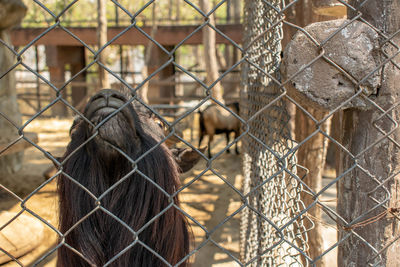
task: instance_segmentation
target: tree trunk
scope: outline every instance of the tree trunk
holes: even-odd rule
[[[243,5],[241,0],[232,0],[233,15],[234,23],[236,24],[240,24],[241,17],[243,8]],[[233,51],[233,59],[235,64],[241,58],[241,54],[238,53],[238,49],[237,49],[233,46],[232,45]]]
[[[21,124],[21,116],[17,101],[15,74],[14,69],[10,70],[17,61],[14,54],[4,45],[0,43],[0,145],[7,145],[18,138],[17,126],[18,128]],[[22,1],[15,0],[13,1],[0,1],[0,39],[10,46],[12,46],[10,38],[9,28],[10,28],[19,23],[25,15],[26,12],[26,8]],[[10,174],[19,170],[22,166],[23,152],[19,152],[10,155],[0,154],[0,173],[6,175],[1,175],[0,184],[6,184],[5,179],[9,182],[14,177]]]
[[[323,135],[319,134],[313,137],[300,147],[297,154],[299,165],[305,167],[309,171],[302,181],[310,187],[314,194],[318,192],[322,189],[322,175],[325,165],[328,140]],[[321,255],[324,251],[324,247],[322,235],[321,223],[322,219],[320,206],[314,206],[307,212],[313,224],[307,221],[304,222],[306,229],[311,229],[308,233],[308,240],[309,247],[308,254],[310,258],[314,259]],[[299,109],[296,110],[295,106],[290,101],[289,108],[289,112],[296,117],[293,124],[293,118],[290,127],[294,132],[295,138],[299,143],[313,133],[316,129],[315,123]],[[287,11],[289,21],[303,27],[319,19],[313,14],[310,0],[305,0],[296,4],[295,8]],[[313,197],[309,193],[304,192],[300,195],[306,208],[314,202]],[[320,120],[327,114],[324,112],[309,108],[307,110],[315,119]],[[291,27],[286,27],[287,36],[283,40],[284,46],[290,41],[296,30]],[[322,130],[329,134],[330,119],[322,125]],[[317,266],[322,267],[326,266],[325,259],[322,258],[317,261]]]
[[[298,164],[308,169],[307,175],[303,178],[303,182],[315,193],[318,193],[322,188],[322,176],[325,165],[328,142],[327,138],[321,134],[315,135],[305,143],[301,145],[297,153]],[[307,220],[304,222],[306,229],[311,229],[308,233],[308,240],[309,249],[308,254],[310,258],[314,259],[321,255],[325,250],[322,235],[321,223],[322,219],[321,209],[317,204],[306,212],[310,217],[312,224]],[[298,110],[296,113],[295,126],[296,138],[299,142],[304,140],[316,130],[315,122],[308,118],[305,114]],[[302,191],[301,198],[305,206],[307,207],[313,204],[314,200],[312,194]],[[306,109],[317,120],[323,119],[327,113],[309,108]],[[328,120],[321,126],[321,130],[329,134],[330,126],[330,120]],[[316,263],[318,267],[326,266],[324,258],[320,258]],[[304,176],[299,173],[300,178]]]
[[[0,144],[7,145],[17,139],[18,135],[16,127],[9,123],[7,119],[11,120],[15,125],[20,126],[21,124],[21,114],[20,114],[16,96],[15,85],[15,74],[13,70],[0,79],[0,113],[2,114],[0,117]],[[14,154],[3,156],[5,155],[0,154],[0,173],[5,174],[0,182],[6,184],[3,179],[6,179],[9,183],[9,177],[13,177],[6,174],[11,174],[19,170],[22,166],[23,152],[19,152]],[[0,75],[8,72],[8,71],[16,61],[14,56],[8,48],[0,44]],[[0,31],[0,38],[10,44],[9,33],[5,31]],[[7,117],[3,118],[3,113]]]
[[[150,63],[152,53],[154,44],[150,39],[148,43],[149,44],[145,47],[144,56],[144,65],[141,73],[142,75],[142,79],[146,79],[147,78],[149,74],[149,70],[148,70]],[[157,4],[158,3],[154,2],[152,8],[152,26],[150,34],[151,39],[152,37],[153,39],[157,30],[156,14],[157,8]],[[149,86],[149,82],[146,82],[138,92],[139,97],[146,103],[149,103],[148,96]]]
[[[350,151],[351,155],[342,151],[340,155],[341,160],[339,170],[341,174],[350,168],[356,166],[353,170],[339,180],[338,189],[338,202],[337,211],[343,219],[344,228],[339,228],[339,240],[343,240],[338,249],[338,266],[399,266],[400,258],[400,242],[398,238],[400,234],[400,226],[398,216],[400,197],[399,155],[400,149],[396,142],[400,142],[400,132],[398,126],[393,123],[391,119],[399,121],[400,116],[398,108],[392,108],[399,103],[398,88],[398,81],[400,80],[399,57],[396,56],[382,68],[382,84],[374,102],[387,112],[384,117],[382,112],[373,106],[369,111],[345,110],[341,143]],[[371,1],[351,0],[350,4],[362,12],[362,18],[366,20],[389,36],[396,32],[400,29],[400,5],[399,0]],[[389,57],[394,55],[398,50],[382,38],[382,48]],[[377,144],[365,151],[364,150],[384,135],[378,130],[392,133]],[[400,46],[400,37],[397,33],[390,41]],[[359,224],[378,215],[376,220],[365,225]],[[397,217],[393,216],[387,211],[391,208],[397,209]],[[350,13],[349,19],[355,14]],[[385,205],[376,207],[379,203]]]
[[[204,56],[206,71],[207,72],[206,85],[211,86],[219,77],[219,73],[217,61],[216,50],[216,33],[210,26],[206,25],[202,31],[203,36]],[[211,89],[211,94],[214,99],[220,102],[224,103],[223,94],[223,89],[220,82],[217,82]],[[211,10],[211,6],[209,0],[200,0],[200,6],[203,12],[207,13]],[[214,14],[211,14],[208,18],[208,24],[210,25],[215,26]]]
[[[226,56],[222,54],[222,53],[217,47],[216,52],[216,57],[218,65],[218,68],[222,70],[226,70],[228,67],[227,63]],[[226,48],[227,49],[228,49],[227,45]]]
[[[104,0],[97,0],[98,6],[98,26],[97,30],[98,40],[98,50],[102,49],[107,43],[107,28],[106,5],[106,1]],[[99,69],[99,85],[100,89],[103,88],[110,88],[110,84],[108,76],[108,73],[100,64],[98,65]],[[105,48],[98,56],[98,60],[101,64],[106,65],[107,59],[107,52]]]
[[[148,46],[144,48],[144,65],[141,72],[142,78],[143,80],[147,78],[148,76],[148,69],[149,59],[151,54],[152,46],[150,43]],[[146,103],[149,103],[148,99],[149,83],[150,82],[147,82],[143,84],[143,86],[139,89],[138,93],[139,97]]]

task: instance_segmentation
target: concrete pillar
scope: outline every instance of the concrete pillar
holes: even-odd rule
[[[71,85],[71,93],[72,103],[75,107],[84,99],[88,92],[87,86],[83,85],[86,81],[86,72],[83,72],[74,79],[72,83],[81,83],[83,84]],[[71,76],[73,76],[80,72],[84,68],[86,64],[85,59],[85,48],[76,46],[72,47],[68,47],[73,51],[74,57],[70,59],[70,66]]]
[[[160,102],[166,104],[170,103],[173,98],[175,94],[175,87],[173,84],[169,84],[170,82],[174,82],[175,68],[173,64],[169,64],[169,65],[162,69],[152,80],[157,80],[162,82],[166,82],[168,84],[163,84],[155,86],[150,86],[148,96],[151,102],[151,98],[154,97],[164,99]],[[149,62],[148,70],[148,74],[155,72],[164,64],[170,59],[169,55],[157,46],[153,45],[152,50]],[[173,46],[164,46],[169,51],[173,49]]]
[[[59,47],[53,46],[46,46],[46,63],[48,67],[50,75],[50,82],[59,90],[65,82],[65,63],[60,60],[59,51]],[[67,115],[67,109],[65,105],[60,101],[56,102],[51,108],[51,112],[52,116],[58,116],[62,117]],[[52,88],[50,88],[50,96],[52,102],[57,96],[57,92]],[[67,95],[66,90],[62,90],[61,94],[65,99]]]

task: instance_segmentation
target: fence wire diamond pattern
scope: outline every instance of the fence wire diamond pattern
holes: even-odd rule
[[[122,30],[97,49],[74,31],[68,13],[85,1],[64,2],[61,8],[50,1],[33,0],[27,5],[41,14],[47,27],[24,47],[13,47],[10,37],[11,31],[0,30],[0,56],[9,60],[0,69],[0,92],[5,91],[2,84],[14,79],[15,72],[22,69],[32,74],[36,80],[49,88],[50,102],[40,105],[35,114],[22,123],[6,103],[10,96],[0,96],[0,123],[7,138],[0,138],[0,166],[6,168],[4,161],[22,141],[27,142],[58,167],[51,177],[30,193],[22,197],[4,184],[0,184],[0,199],[6,195],[20,204],[20,211],[5,219],[0,218],[0,237],[5,237],[13,224],[27,214],[34,218],[23,223],[39,223],[57,235],[57,243],[28,264],[42,267],[52,254],[62,249],[70,250],[89,266],[97,266],[88,258],[83,250],[67,243],[68,235],[100,212],[118,225],[118,229],[133,236],[132,241],[101,266],[118,266],[120,258],[133,247],[140,246],[157,259],[160,266],[178,266],[199,257],[203,249],[210,244],[228,258],[230,266],[334,266],[327,259],[333,255],[338,266],[399,266],[400,260],[396,252],[400,247],[400,212],[399,163],[398,98],[400,25],[393,10],[400,11],[398,2],[373,0],[329,1],[293,0],[214,1],[210,11],[202,10],[200,1],[170,1],[189,8],[197,19],[195,27],[183,39],[168,47],[155,37],[156,25],[151,25],[152,32],[145,31],[147,21],[142,19],[153,7],[165,1],[144,1],[136,11],[125,1],[107,1],[122,17],[119,22]],[[94,194],[82,183],[65,171],[65,163],[69,160],[56,158],[26,130],[38,119],[60,105],[96,129],[75,151],[82,149],[98,137],[100,127],[113,119],[109,115],[95,126],[66,94],[70,85],[78,80],[83,73],[97,73],[101,68],[130,95],[129,104],[115,109],[113,115],[123,112],[125,106],[135,103],[161,121],[166,134],[145,153],[134,158],[117,145],[107,142],[112,151],[131,164],[132,168],[115,183],[98,195]],[[176,138],[184,147],[192,149],[205,163],[206,167],[169,194],[164,187],[138,167],[143,159],[167,143],[170,138]],[[60,85],[28,63],[25,56],[41,42],[53,31],[61,31],[84,49],[89,62]],[[211,157],[179,133],[178,127],[211,102],[215,103],[241,123],[241,134]],[[32,199],[61,176],[72,182],[77,189],[88,194],[86,199],[93,202],[93,209],[77,220],[73,227],[65,231],[60,230],[57,222],[49,221],[39,214],[29,204]],[[103,203],[114,189],[134,176],[162,193],[168,202],[165,208],[135,229],[109,209]],[[241,55],[214,80],[209,82],[177,59],[176,54],[205,28],[209,28]],[[132,83],[101,59],[101,55],[130,31],[134,31],[150,45],[163,53],[163,62],[142,78],[140,82]],[[241,202],[229,213],[223,214],[220,221],[210,228],[203,225],[203,221],[178,204],[174,198],[185,193],[205,177],[208,171]],[[201,241],[195,240],[185,256],[172,264],[157,249],[140,240],[140,235],[155,222],[159,222],[170,210],[175,210],[184,217],[205,236]],[[167,105],[160,108],[143,100],[141,94],[157,76],[171,66],[200,87],[202,96],[194,105],[187,106],[182,113],[176,112],[172,120],[163,113]],[[366,73],[347,68],[343,62],[360,60],[350,51],[345,55],[337,55],[328,49],[359,24],[371,31],[378,45],[373,49],[378,63]],[[335,70],[338,86],[350,88],[351,93],[337,105],[320,110],[312,100],[319,97],[311,88],[301,88],[301,77],[316,77],[308,74],[321,62]],[[238,42],[212,23],[211,17],[224,8],[229,9],[234,3],[242,3],[243,42]],[[313,11],[314,21],[332,18],[318,14],[321,2],[329,2],[325,9],[337,7],[347,11],[347,18],[337,22],[338,27],[323,38],[319,36],[318,30],[305,26],[313,21],[308,17]],[[215,97],[214,93],[230,74],[240,69],[240,112],[230,109],[226,103]],[[223,158],[226,150],[238,144],[241,149],[242,187],[231,181],[215,163]],[[289,75],[281,71],[292,63],[287,47],[301,35],[307,40],[315,56]],[[223,230],[239,215],[240,219],[238,250],[231,250],[214,237],[215,233]],[[0,239],[0,257],[19,266],[28,266]],[[333,160],[336,176],[321,181],[326,158]],[[333,188],[335,193],[332,200],[325,200]],[[329,243],[327,228],[335,241]],[[377,77],[376,87],[371,89],[372,80]],[[95,22],[86,22],[85,26],[98,26]],[[377,18],[376,10],[385,12]]]

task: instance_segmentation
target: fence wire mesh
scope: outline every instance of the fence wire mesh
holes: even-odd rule
[[[75,22],[71,20],[70,11],[92,7],[89,19],[97,12],[92,1],[59,2],[34,0],[26,4],[40,19],[41,31],[20,47],[13,47],[13,31],[0,23],[0,98],[0,178],[0,200],[14,199],[17,203],[16,213],[6,213],[7,204],[1,205],[0,222],[0,266],[45,266],[58,250],[69,250],[82,262],[80,266],[131,266],[121,260],[133,249],[139,247],[160,266],[185,266],[185,262],[193,262],[193,266],[202,266],[209,256],[205,251],[209,246],[224,255],[227,266],[400,266],[400,209],[398,105],[399,55],[400,25],[396,17],[400,7],[397,1],[362,0],[344,1],[278,0],[214,1],[210,11],[199,8],[206,1],[141,1],[137,6],[125,1],[107,1],[115,10],[115,23],[122,28],[100,48],[90,44],[86,36],[80,35],[71,25],[93,26],[98,24],[92,21]],[[101,136],[101,128],[132,103],[146,110],[162,124],[164,130],[148,150],[134,157],[115,143],[104,140],[112,151],[129,164],[129,168],[118,174],[118,180],[101,191],[72,175],[65,167],[69,159],[87,147]],[[46,145],[27,131],[35,122],[60,106],[95,129],[66,159],[60,160],[47,151]],[[241,132],[229,145],[212,150],[216,155],[210,156],[182,135],[179,128],[194,128],[193,116],[211,102],[241,124]],[[159,184],[152,172],[141,168],[145,159],[173,138],[183,147],[193,150],[204,162],[202,169],[185,176],[182,185],[169,193],[167,185]],[[67,94],[72,83],[98,79],[96,72],[103,68],[117,85],[130,95],[125,104],[116,108],[98,124],[91,121],[74,97]],[[209,84],[204,73],[198,74],[177,56],[205,27],[213,30],[226,46],[240,54]],[[50,72],[60,58],[46,60],[49,72],[41,73],[38,61],[33,65],[25,58],[30,51],[51,40],[46,38],[56,31],[60,31],[85,51],[88,62],[75,72],[70,71],[69,77],[60,83],[52,79]],[[42,204],[31,201],[59,179],[69,181],[75,189],[86,194],[80,201],[90,202],[90,209],[83,214],[67,229],[60,229],[58,220],[52,222],[35,209]],[[162,62],[138,80],[128,72],[116,71],[106,62],[101,61],[100,56],[131,31],[135,31],[137,38],[144,38],[144,43],[161,52]],[[164,248],[155,247],[141,239],[152,226],[164,220],[171,209],[186,217],[194,231],[194,242],[184,256],[172,262],[163,254]],[[141,98],[149,83],[170,67],[197,85],[202,93],[197,102],[177,105],[152,105]],[[206,216],[218,216],[218,221],[206,226],[203,218],[190,212],[184,199],[181,206],[175,196],[188,194],[200,181],[207,180],[210,173],[232,194],[230,201],[239,203],[221,215],[206,208]],[[95,263],[86,246],[76,246],[72,233],[97,216],[112,224],[126,238],[120,243],[124,246],[100,263]],[[113,199],[115,190],[125,183],[131,185],[132,180],[137,180],[162,193],[163,207],[139,226],[116,215],[131,200],[122,198]],[[22,150],[28,148],[27,143],[58,167],[40,186],[21,196],[9,183],[21,163]],[[32,74],[38,85],[33,94],[40,97],[40,88],[49,89],[47,101],[38,100],[35,114],[22,120],[16,105],[15,73],[18,69]],[[237,40],[212,23],[211,17],[237,4],[243,5],[243,19],[237,19],[243,26],[243,40]],[[241,72],[240,111],[232,109],[214,94],[220,84],[239,68]],[[40,225],[57,236],[57,241],[38,254],[20,247],[34,244],[27,233],[21,238],[16,222],[24,227]],[[182,15],[182,7],[190,9],[197,24],[181,39],[167,45],[155,34],[157,23],[164,25],[193,22],[190,16]],[[225,151],[239,143],[241,148],[242,186],[230,178],[217,163],[224,160]],[[163,11],[153,8],[158,4],[166,6],[176,4],[165,20]],[[313,28],[305,26],[315,21],[332,19],[342,17],[333,24],[319,24]],[[223,241],[216,232],[238,232],[238,240],[232,242],[232,234]],[[0,1],[0,6],[5,10],[14,3],[21,8],[21,1]],[[0,12],[1,21],[15,20],[11,13]],[[335,175],[322,179],[323,169],[335,169]],[[39,22],[28,12],[26,27]],[[148,32],[149,14],[160,16],[161,22],[153,19]],[[170,119],[164,115],[172,109],[181,109]],[[233,230],[228,228],[238,216],[241,222]],[[293,55],[287,47],[300,50]],[[175,90],[161,84],[162,90]],[[25,162],[31,152],[25,150]],[[227,17],[216,23],[229,22]],[[290,37],[297,31],[296,35],[288,45]],[[330,15],[319,15],[326,10]],[[340,40],[352,40],[345,44]],[[223,193],[209,189],[215,194]]]

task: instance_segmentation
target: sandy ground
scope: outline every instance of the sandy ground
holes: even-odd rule
[[[52,164],[50,160],[43,156],[44,153],[33,147],[26,150],[24,156],[24,164],[22,170],[11,177],[1,177],[1,181],[7,188],[26,201],[26,206],[29,211],[43,218],[49,225],[42,222],[45,230],[43,239],[40,245],[32,252],[19,259],[24,266],[29,266],[39,259],[56,245],[57,241],[57,234],[51,227],[57,228],[57,197],[55,192],[56,188],[55,180],[49,181],[44,181],[43,172]],[[68,138],[68,130],[71,124],[71,120],[63,120],[48,119],[44,120],[36,120],[31,123],[26,130],[38,133],[39,141],[38,145],[54,155],[62,155]],[[2,190],[1,194],[0,209],[18,212],[21,210],[21,203],[19,200]],[[55,257],[52,255],[45,259],[39,266],[55,266]],[[15,263],[8,263],[3,266],[20,266]],[[22,213],[33,217],[29,212]]]
[[[240,156],[225,153],[213,162],[212,169],[202,174],[207,165],[204,160],[198,163],[193,170],[183,175],[181,180],[183,185],[191,183],[181,192],[182,208],[195,219],[191,223],[195,237],[195,243],[194,247],[196,251],[193,264],[194,267],[210,266],[217,267],[239,266],[232,257],[239,258],[239,230],[240,214],[233,215],[241,204],[239,195],[232,188],[229,184],[240,189],[242,177]],[[1,183],[20,197],[25,200],[24,204],[30,212],[36,214],[45,220],[49,225],[43,224],[45,228],[45,236],[40,245],[30,253],[19,259],[24,266],[28,266],[42,258],[41,263],[35,266],[50,267],[55,266],[56,257],[54,253],[41,258],[53,250],[57,243],[57,233],[50,226],[57,228],[57,202],[55,181],[45,181],[42,174],[52,163],[45,158],[41,152],[32,147],[26,150],[23,169],[11,177],[1,177]],[[34,121],[28,126],[27,131],[37,132],[39,136],[39,146],[57,156],[62,154],[69,139],[68,130],[71,124],[70,120],[43,119]],[[0,211],[21,211],[21,202],[0,187]],[[327,237],[324,245],[327,249],[336,242],[336,231],[334,227],[329,226],[329,219],[325,218],[327,224],[324,228]],[[322,197],[328,200],[335,198],[335,189],[331,189]],[[223,147],[225,143],[222,136],[216,140],[217,145],[214,152]],[[335,250],[327,254],[328,262],[334,263],[336,257]],[[1,267],[21,266],[15,263],[6,263]],[[184,131],[185,139],[190,141],[190,132]],[[334,208],[334,202],[326,203]],[[329,182],[330,178],[325,178],[324,183]],[[197,145],[197,139],[192,142]],[[26,210],[24,214],[29,214]]]

